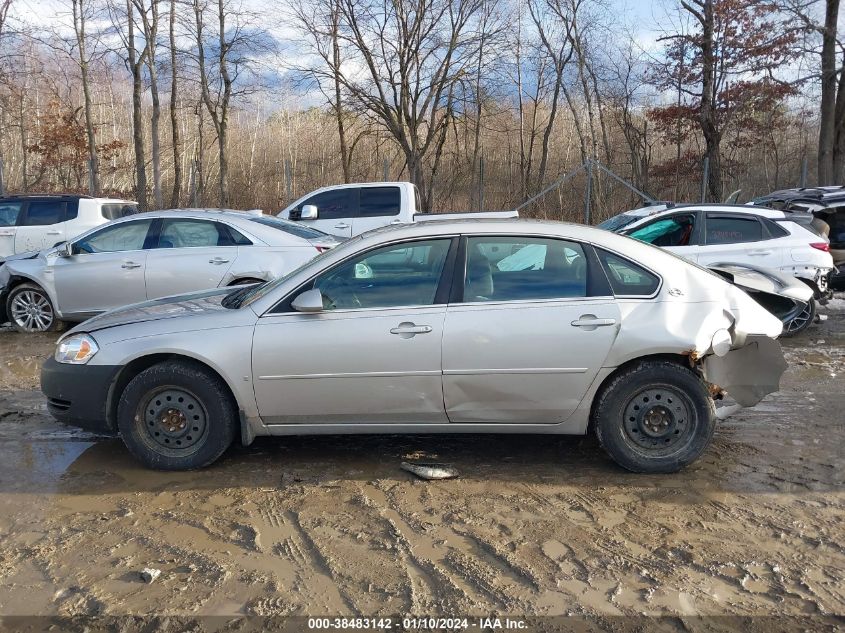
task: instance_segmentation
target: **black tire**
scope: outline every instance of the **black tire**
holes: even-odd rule
[[[642,473],[669,473],[678,471],[694,461],[704,452],[712,437],[716,425],[715,406],[704,381],[689,368],[667,361],[643,361],[619,373],[602,390],[593,411],[593,421],[597,437],[605,450],[617,464],[631,471]]]
[[[66,324],[55,316],[55,309],[46,291],[35,283],[23,283],[14,287],[10,292],[7,298],[6,305],[7,317],[16,330],[23,333],[44,332],[57,332],[63,330]]]
[[[153,366],[143,371],[130,381],[120,396],[117,414],[118,430],[129,451],[147,467],[160,470],[189,470],[205,467],[219,458],[233,442],[238,426],[237,411],[226,384],[216,375],[196,363],[177,361],[168,361]]]
[[[783,331],[781,335],[782,338],[790,338],[806,330],[809,326],[815,322],[817,311],[817,304],[815,299],[811,299],[806,308],[790,321],[784,325]]]

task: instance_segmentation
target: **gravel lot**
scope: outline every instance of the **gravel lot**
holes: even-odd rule
[[[40,361],[52,351],[55,336],[27,336],[0,330],[0,618],[36,614],[67,616],[170,614],[182,625],[196,615],[515,615],[534,614],[591,616],[586,622],[622,622],[612,616],[668,615],[684,625],[667,630],[695,630],[721,621],[693,616],[753,615],[747,627],[774,631],[765,616],[836,616],[845,614],[845,442],[845,301],[842,294],[825,312],[828,319],[785,345],[790,366],[779,394],[721,424],[706,457],[679,475],[637,476],[615,467],[592,439],[500,436],[263,438],[247,449],[234,448],[217,465],[197,473],[159,473],[140,469],[117,440],[101,439],[53,422],[37,387]],[[424,482],[399,469],[400,460],[422,456],[454,465],[462,475],[451,481]],[[150,585],[138,573],[149,566],[163,573]]]

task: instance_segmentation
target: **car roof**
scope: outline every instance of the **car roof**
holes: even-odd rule
[[[65,201],[78,200],[91,200],[101,202],[131,204],[137,204],[137,202],[118,198],[96,197],[84,194],[64,193],[18,193],[16,194],[7,194],[0,196],[0,201],[38,199],[56,199]]]
[[[153,211],[131,215],[113,220],[110,224],[148,219],[198,219],[210,221],[221,221],[231,223],[246,232],[272,246],[280,246],[311,245],[306,239],[272,226],[255,221],[255,218],[265,217],[282,222],[287,222],[274,216],[266,215],[257,210],[243,211],[228,209],[202,208],[190,208]]]
[[[635,209],[625,213],[644,218],[651,218],[681,210],[698,210],[757,215],[772,219],[780,219],[786,217],[783,211],[763,206],[720,203],[683,203],[679,204],[660,205],[663,208],[651,206]]]

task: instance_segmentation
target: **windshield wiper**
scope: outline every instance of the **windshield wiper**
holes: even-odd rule
[[[257,285],[247,285],[249,286],[240,287],[225,296],[221,302],[221,304],[224,308],[231,309],[236,309],[240,307],[246,297]]]

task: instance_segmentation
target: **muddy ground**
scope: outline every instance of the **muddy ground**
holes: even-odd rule
[[[753,615],[742,626],[777,631],[765,616],[842,616],[845,612],[845,442],[845,300],[841,297],[826,311],[828,319],[785,345],[790,366],[779,394],[721,424],[706,457],[679,475],[638,476],[616,468],[592,439],[500,436],[264,438],[248,448],[236,448],[212,468],[193,473],[161,473],[141,469],[117,440],[100,439],[51,421],[38,388],[39,362],[52,352],[55,336],[26,336],[0,330],[0,627],[23,626],[8,616],[39,614],[70,616],[170,614],[178,618],[154,626],[190,631],[232,625],[240,615],[575,615],[600,628],[618,628],[619,616],[670,615],[670,630],[694,630],[725,621],[694,616]],[[423,457],[454,464],[462,475],[456,480],[424,483],[398,467],[408,457]],[[162,570],[153,584],[141,582],[138,572],[147,566]],[[193,615],[226,617],[193,622]]]

